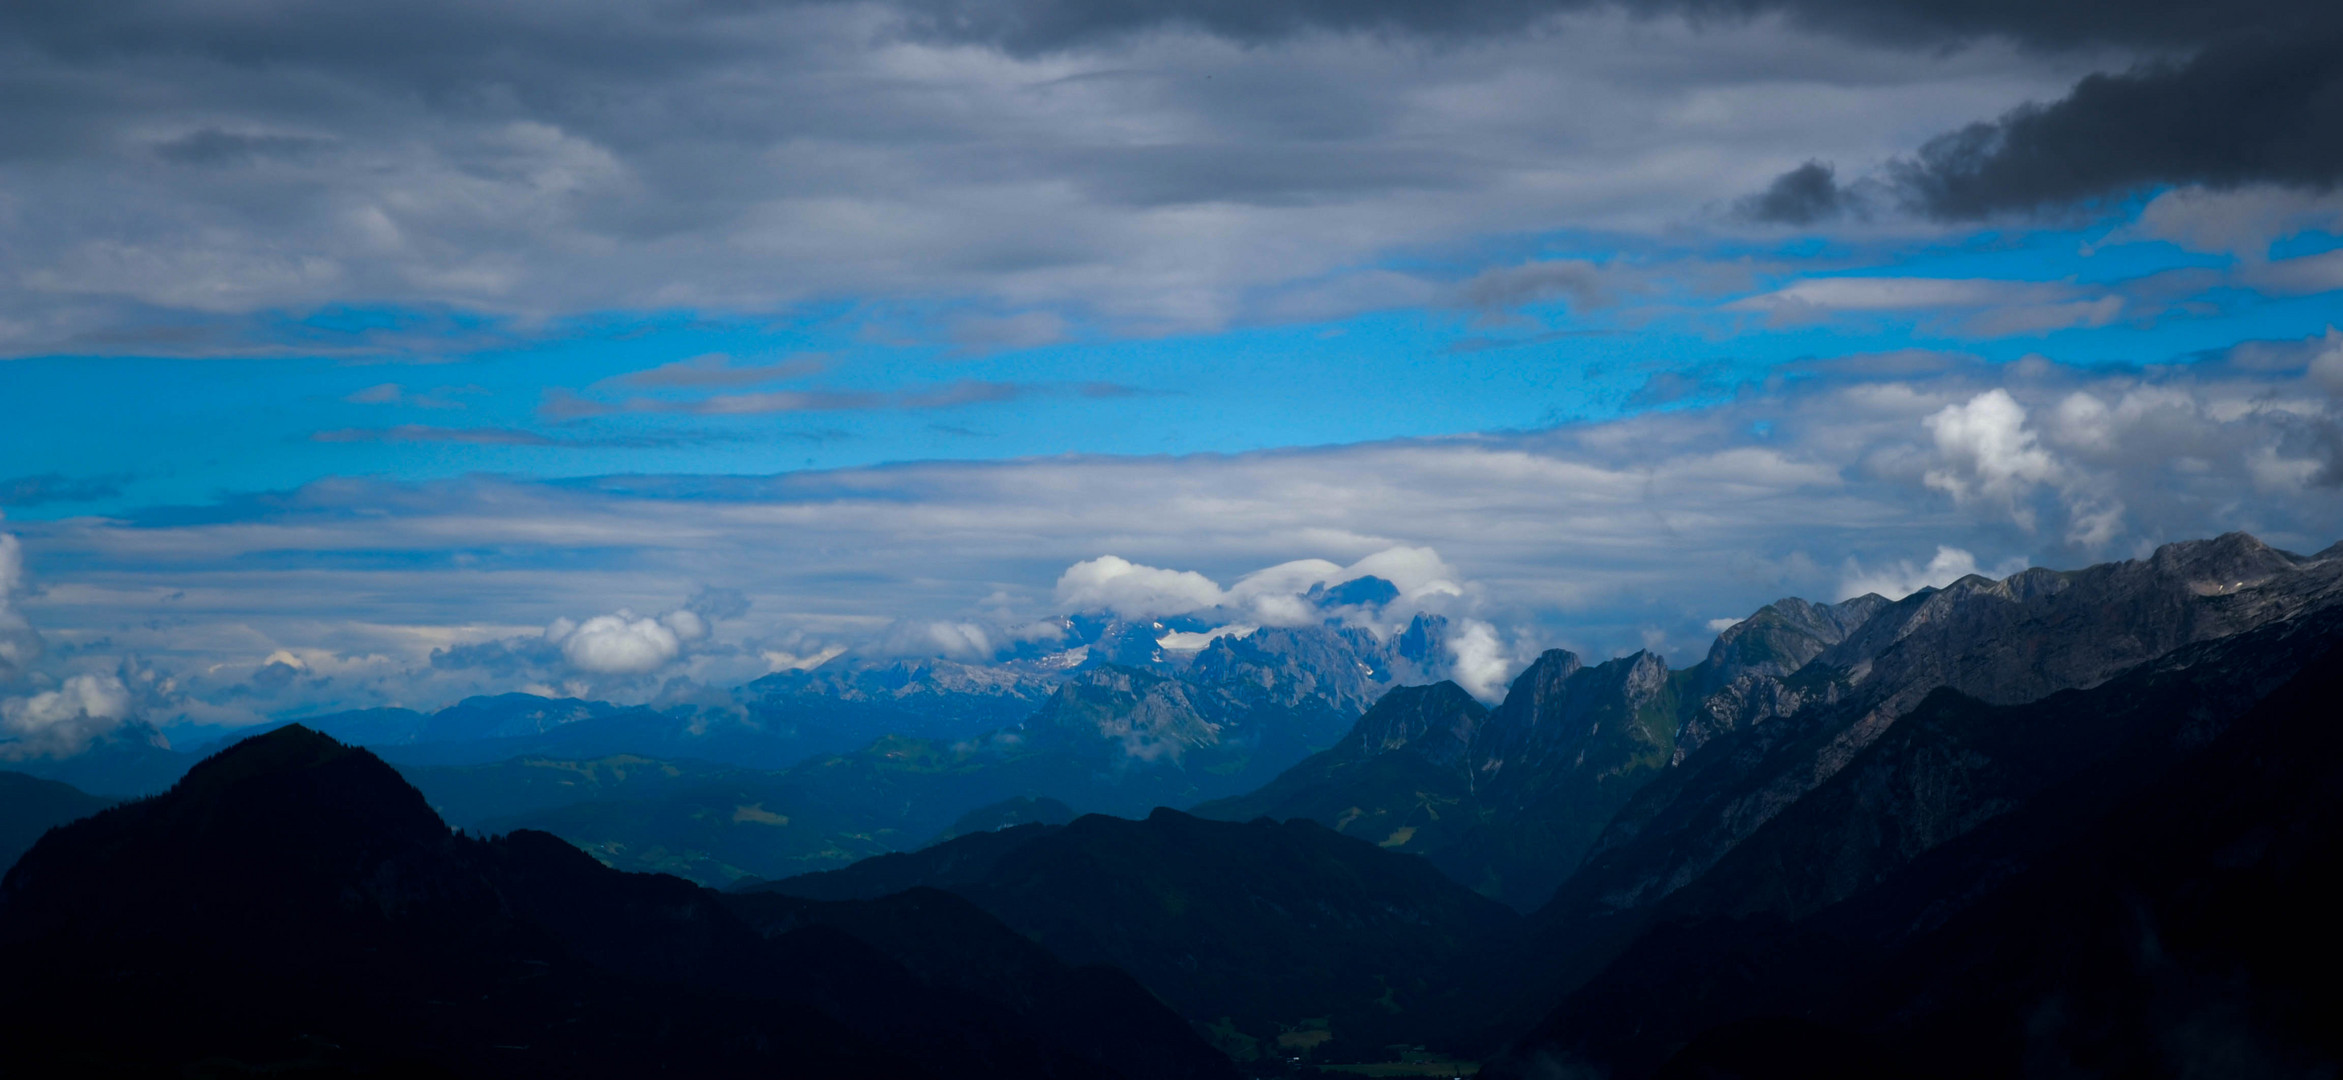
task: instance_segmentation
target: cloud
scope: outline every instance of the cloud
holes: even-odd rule
[[[1456,292],[1462,305],[1494,313],[1554,300],[1566,300],[1572,309],[1580,311],[1607,306],[1628,282],[1622,274],[1584,259],[1554,259],[1485,270],[1457,286]]]
[[[966,379],[887,392],[844,390],[772,391],[682,399],[635,397],[613,405],[562,391],[549,391],[540,412],[549,419],[581,419],[617,413],[685,414],[700,416],[747,416],[796,413],[946,409],[972,405],[1012,401],[1039,394],[1072,394],[1085,397],[1118,396],[1137,392],[1129,388],[1097,382],[1065,386]]]
[[[1845,599],[1875,593],[1891,600],[1899,600],[1923,588],[1943,587],[1964,577],[1980,573],[1976,557],[1970,551],[1939,545],[1934,556],[1923,566],[1916,566],[1908,560],[1900,560],[1887,567],[1868,570],[1851,558],[1847,565],[1847,575],[1839,589],[1839,599]],[[1990,576],[2000,578],[2022,571],[2028,563],[2022,556],[2007,562]]]
[[[725,687],[833,648],[870,648],[899,625],[901,648],[1002,653],[1015,630],[1077,606],[1196,615],[1204,626],[1289,624],[1328,617],[1300,601],[1313,586],[1374,573],[1403,590],[1379,619],[1412,605],[1491,625],[1498,657],[1563,646],[1593,658],[1635,650],[1656,628],[1675,662],[1697,660],[1711,620],[1789,595],[1830,598],[1857,576],[1917,576],[1941,546],[1998,569],[2025,555],[2057,568],[2141,555],[2156,543],[2244,529],[2288,550],[2317,551],[2343,538],[2343,491],[2331,486],[2343,403],[2322,379],[2323,334],[2293,341],[2285,364],[2105,369],[2039,359],[2019,365],[1816,360],[1791,378],[1662,413],[1527,431],[1222,454],[1048,457],[1005,461],[936,461],[755,476],[629,475],[536,482],[484,475],[416,483],[346,478],[196,506],[9,524],[42,573],[40,593],[15,588],[11,609],[59,646],[33,666],[38,683],[147,657],[178,689],[139,714],[155,723],[220,723],[383,703],[433,707],[467,695],[536,684],[630,701],[652,700],[673,679]],[[574,665],[547,624],[583,613],[669,612],[681,606],[711,624],[706,638],[676,641],[677,655],[648,675],[597,674]],[[249,679],[279,649],[304,658],[311,670],[263,696]],[[740,593],[736,602],[677,604],[712,581]]]
[[[1460,238],[1547,236],[1568,229],[1654,237],[1761,179],[1785,146],[1832,161],[1881,160],[1915,128],[1951,127],[2072,83],[2078,61],[1985,42],[1929,49],[1827,36],[1793,18],[1689,18],[1586,4],[1477,6],[1478,16],[1410,9],[1347,13],[1330,4],[1260,16],[1276,47],[1211,36],[1229,10],[1153,4],[1118,14],[1046,5],[790,4],[578,9],[533,0],[483,7],[353,0],[331,20],[252,21],[216,5],[183,5],[139,25],[60,7],[0,12],[0,35],[11,42],[11,146],[0,189],[43,212],[0,217],[0,353],[445,355],[541,341],[587,313],[687,311],[717,319],[878,308],[915,312],[924,343],[973,348],[1178,332],[1271,320],[1292,291],[1429,255],[1455,283],[1484,268],[1448,260]],[[1047,25],[1082,54],[1011,53],[964,44]],[[1345,28],[1533,27],[1529,33],[1448,34],[1430,51],[1408,35],[1317,33],[1328,19]],[[637,387],[749,385],[745,362]],[[1600,301],[1571,280],[1544,280],[1529,296]],[[287,317],[353,306],[396,314],[390,320]],[[1130,15],[1133,37],[1081,31]]]
[[[2263,261],[2273,241],[2311,229],[2343,232],[2343,193],[2294,189],[2267,183],[2220,189],[2191,184],[2163,192],[2147,202],[2136,219],[2107,238],[2101,246],[2141,240],[2165,240],[2192,251],[2225,253]]]
[[[63,757],[81,752],[94,739],[119,727],[130,715],[132,701],[129,689],[114,675],[79,674],[68,677],[58,689],[0,701],[0,731],[11,737],[0,744],[0,760],[34,757]]]
[[[1610,6],[1597,0],[1473,0],[1432,6],[1396,0],[1281,0],[1233,6],[1204,0],[1170,0],[1142,5],[1096,5],[1073,0],[923,0],[908,6],[912,31],[927,37],[1033,52],[1078,48],[1168,29],[1189,30],[1262,46],[1309,35],[1344,32],[1450,40],[1521,33],[1558,14]],[[1648,17],[1689,14],[1717,19],[1783,14],[1800,23],[1853,38],[1942,46],[1985,36],[2005,36],[2034,46],[2059,48],[2091,43],[2185,45],[2235,27],[2301,22],[2322,10],[2309,0],[2260,0],[2213,13],[2178,4],[2146,9],[2106,0],[2056,6],[1954,5],[1913,0],[1850,4],[1837,0],[1752,0],[1723,7],[1694,0],[1659,0],[1615,5]]]
[[[1735,204],[1746,219],[1802,226],[1893,205],[1941,221],[1967,222],[2002,215],[2063,211],[2162,187],[2181,188],[2153,200],[2134,232],[2245,253],[2266,247],[2273,228],[2303,225],[2275,203],[2325,200],[2343,176],[2343,19],[2331,5],[2273,3],[2192,35],[2125,34],[2124,23],[2146,28],[2159,20],[2113,16],[2074,35],[2079,39],[2155,41],[2163,47],[2125,71],[2090,73],[2057,100],[2024,103],[1993,120],[1970,123],[1927,140],[1916,152],[1891,160],[1877,177],[1842,186],[1831,168],[1812,161],[1779,175],[1766,189]]]
[[[249,165],[264,159],[300,158],[331,146],[330,140],[299,135],[235,133],[213,128],[205,128],[154,144],[154,154],[163,160],[182,165],[215,166]]]
[[[999,646],[1007,643],[991,629],[971,621],[933,620],[898,620],[882,633],[865,651],[882,656],[942,657],[964,662],[982,662],[994,659]]]
[[[2039,445],[2036,435],[2026,427],[2027,412],[2006,390],[1996,389],[1980,394],[1963,404],[1948,405],[1925,420],[1944,465],[1925,474],[1928,486],[1949,493],[1958,501],[1988,500],[2007,506],[2027,524],[2031,520],[2016,502],[2030,487],[2055,481],[2062,471],[2054,458]]]
[[[2343,23],[2329,7],[2300,26],[2253,28],[2219,37],[2186,61],[2152,61],[2119,74],[2092,74],[2056,103],[2025,105],[1998,118],[1942,135],[1888,170],[1902,198],[1925,215],[1954,221],[2065,206],[2161,185],[2202,185],[2224,190],[2248,184],[2276,184],[2324,191],[2343,179]]]
[[[383,383],[364,388],[343,397],[344,402],[358,404],[398,405],[426,409],[460,409],[466,406],[456,397],[486,393],[483,388],[475,386],[439,387],[424,393],[412,393],[398,383]]]
[[[44,652],[43,641],[26,618],[16,610],[13,601],[25,582],[22,547],[18,536],[0,531],[0,686],[9,685],[21,679]]]
[[[638,617],[622,609],[619,613],[593,617],[580,624],[557,623],[548,630],[547,638],[559,644],[563,657],[578,671],[600,675],[639,675],[653,671],[677,659],[685,639],[668,621]],[[694,615],[690,624],[704,634],[704,626]]]
[[[828,370],[830,363],[828,356],[817,354],[798,355],[768,364],[737,364],[726,354],[710,353],[614,377],[604,381],[614,385],[644,388],[687,388],[744,386],[816,375]]]
[[[132,479],[127,473],[84,477],[72,477],[54,472],[0,480],[0,507],[30,507],[56,503],[88,502],[114,498],[121,494],[123,485]]]
[[[1069,336],[1069,323],[1060,314],[1044,311],[1029,311],[1003,315],[961,315],[950,320],[948,334],[962,350],[973,351],[1032,348],[1059,343]]]
[[[446,443],[497,446],[521,446],[586,448],[657,448],[725,441],[735,437],[721,432],[627,433],[551,436],[523,429],[482,427],[460,428],[408,424],[382,428],[343,428],[311,432],[309,441],[319,443]],[[766,432],[767,436],[817,438],[821,435]]]
[[[1515,664],[1505,653],[1493,626],[1479,620],[1467,620],[1448,640],[1447,646],[1452,655],[1451,678],[1466,691],[1484,702],[1495,702],[1501,698],[1506,688],[1505,681]]]
[[[2328,393],[2343,399],[2343,333],[2330,326],[2321,344],[2320,349],[2308,366],[2308,373],[2313,381]]]
[[[2126,298],[2065,283],[1977,279],[1842,276],[1811,278],[1727,304],[1726,310],[1765,312],[1776,325],[1814,322],[1849,313],[1918,312],[1947,311],[1955,314],[1934,329],[1985,338],[2044,334],[2062,329],[2105,326],[2125,312]]]
[[[1055,592],[1058,603],[1070,612],[1108,611],[1124,618],[1139,620],[1187,613],[1220,605],[1224,592],[1214,581],[1195,571],[1177,571],[1136,564],[1116,556],[1109,555],[1081,561],[1067,568],[1058,580]]]
[[[492,428],[451,428],[409,424],[385,428],[347,428],[317,431],[311,434],[310,441],[324,443],[353,443],[368,442],[461,443],[481,445],[520,445],[549,446],[557,444],[557,440],[537,433],[514,429]]]
[[[1844,216],[1858,209],[1858,196],[1836,184],[1835,167],[1816,161],[1809,162],[1779,176],[1762,192],[1746,197],[1736,204],[1736,212],[1752,221],[1799,226],[1809,226]]]

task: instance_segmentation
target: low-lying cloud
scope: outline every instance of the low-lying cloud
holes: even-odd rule
[[[21,698],[0,700],[0,733],[8,737],[0,742],[0,760],[71,756],[87,748],[91,741],[121,726],[131,716],[132,696],[117,676],[85,673],[68,676],[60,687]]]

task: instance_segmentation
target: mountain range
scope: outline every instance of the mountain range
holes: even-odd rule
[[[225,963],[379,1014],[308,1058],[302,1032],[188,1010],[173,1035],[237,1061],[489,1068],[498,1023],[529,1031],[545,1062],[647,1062],[673,1031],[711,1040],[695,1070],[749,1069],[776,1040],[829,1031],[822,1068],[932,1070],[948,1059],[1051,1075],[1268,1075],[1370,1061],[1379,1075],[1429,1074],[1479,1060],[1490,1077],[2330,1075],[2343,1061],[2329,974],[2343,957],[2331,925],[2343,795],[2333,704],[2343,670],[2343,546],[2301,557],[2237,533],[2082,570],[1968,578],[1899,599],[1779,600],[1723,631],[1700,662],[1678,670],[1650,652],[1591,662],[1556,649],[1534,659],[1491,707],[1426,668],[1441,629],[1427,620],[1383,637],[1338,624],[1224,635],[1175,651],[1178,630],[1097,620],[1079,656],[1017,657],[992,674],[867,663],[790,674],[759,693],[936,702],[960,684],[989,703],[937,708],[930,725],[769,766],[630,750],[621,733],[685,730],[689,715],[577,702],[486,699],[435,725],[383,714],[334,721],[388,741],[380,758],[294,727],[222,748],[169,790],[46,833],[0,887],[0,949],[83,1004],[116,994],[155,1007]],[[267,919],[314,934],[299,947],[362,967],[387,948],[407,950],[395,978],[338,984],[261,930]],[[622,1000],[646,1004],[609,1053],[544,1025]],[[431,1012],[441,992],[479,996],[479,1028]],[[554,736],[576,752],[464,757]],[[510,974],[542,960],[547,997]],[[96,1038],[75,1019],[39,1039]],[[193,883],[142,895],[134,880]]]

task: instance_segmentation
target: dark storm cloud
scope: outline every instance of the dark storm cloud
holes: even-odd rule
[[[1785,9],[1817,23],[1849,30],[1998,34],[2043,47],[2109,44],[2145,49],[2152,56],[2126,71],[2088,75],[2060,100],[2025,105],[1995,119],[1942,134],[1886,168],[1882,194],[1908,211],[1945,221],[1973,220],[2001,213],[2053,210],[2163,186],[2200,185],[2218,190],[2263,183],[2324,191],[2343,181],[2343,4],[2269,1],[2255,4],[1890,4],[1871,22],[1853,7],[1791,2]],[[1736,205],[1745,218],[1799,226],[1815,224],[1869,203],[1870,191],[1842,186],[1828,168],[1809,162]]]
[[[1854,196],[1837,185],[1834,167],[1810,160],[1804,165],[1781,175],[1764,191],[1743,200],[1736,208],[1742,216],[1760,222],[1805,226],[1838,217],[1847,211]]]
[[[1899,194],[1928,216],[1956,220],[2066,205],[2152,186],[2193,184],[2222,189],[2259,182],[2326,191],[2343,178],[2343,33],[2329,27],[2315,36],[2251,33],[2215,44],[2185,63],[2148,65],[2122,74],[2088,76],[2062,101],[2019,109],[1999,119],[1938,137],[1889,172]]]

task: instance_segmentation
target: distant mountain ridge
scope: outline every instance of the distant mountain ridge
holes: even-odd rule
[[[8,771],[0,771],[0,874],[4,872],[49,829],[88,816],[114,804],[115,799],[85,793],[64,783]]]

